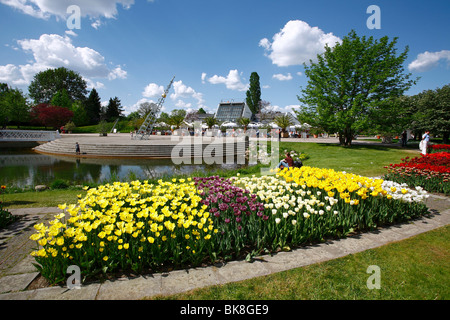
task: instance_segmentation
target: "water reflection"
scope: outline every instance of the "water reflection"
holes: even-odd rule
[[[212,171],[218,168],[229,169],[239,166],[235,164],[193,165],[174,165],[170,159],[115,159],[75,158],[69,157],[44,155],[36,153],[31,150],[10,150],[0,149],[0,183],[3,185],[22,187],[39,185],[40,184],[48,184],[57,179],[68,180],[75,184],[85,182],[94,182],[101,183],[112,179],[122,181],[132,178],[141,179],[157,178],[163,176],[169,176],[179,174],[188,174],[195,171]]]

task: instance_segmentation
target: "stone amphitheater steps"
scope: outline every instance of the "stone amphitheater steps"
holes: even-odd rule
[[[110,144],[88,143],[84,142],[82,145],[80,142],[81,154],[82,157],[136,157],[159,158],[171,158],[172,150],[176,144],[157,144],[149,142],[148,144],[130,142],[129,144]],[[59,139],[38,146],[34,148],[35,152],[46,154],[53,154],[71,156],[76,156],[75,151],[75,145],[74,141],[63,139]],[[234,145],[234,155],[241,154],[245,152],[242,143]],[[194,155],[194,145],[191,145],[191,154]],[[203,150],[207,145],[208,144],[203,144]],[[226,150],[225,145],[223,150]]]

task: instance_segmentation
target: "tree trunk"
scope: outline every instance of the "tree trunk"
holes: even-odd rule
[[[343,132],[339,132],[339,141],[341,146],[351,146],[351,143],[353,139],[353,135],[351,129],[344,129]]]

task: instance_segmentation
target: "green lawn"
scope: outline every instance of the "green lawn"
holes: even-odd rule
[[[28,192],[5,194],[2,196],[5,209],[14,208],[46,207],[55,207],[59,204],[68,203],[76,203],[78,194],[85,195],[87,191],[81,190],[70,190],[49,190],[38,192],[34,191]]]
[[[450,246],[450,225],[405,240],[337,259],[304,267],[239,282],[193,290],[186,293],[169,296],[158,296],[153,299],[226,300],[296,300],[300,299],[311,300],[448,300],[450,296]],[[380,266],[380,289],[368,290],[367,285],[367,280],[371,274],[365,273],[370,265]]]
[[[419,155],[419,151],[392,147],[388,147],[381,145],[354,145],[351,147],[342,147],[335,144],[309,143],[287,142],[281,142],[280,147],[282,151],[286,149],[289,151],[293,149],[300,152],[308,154],[310,158],[304,161],[304,165],[323,168],[330,168],[339,171],[344,171],[366,176],[380,176],[387,172],[383,167],[393,163],[400,163],[401,159],[407,156],[413,157]]]

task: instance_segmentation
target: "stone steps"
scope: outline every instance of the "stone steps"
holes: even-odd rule
[[[94,156],[117,157],[144,157],[167,158],[171,158],[173,148],[177,147],[180,155],[186,155],[189,157],[196,155],[196,149],[194,144],[186,145],[183,146],[174,144],[133,144],[131,141],[129,145],[121,144],[112,144],[80,143],[80,147],[82,156]],[[66,141],[63,139],[59,139],[38,146],[34,148],[35,151],[40,153],[49,154],[68,155],[75,156],[75,145],[73,141]],[[233,152],[234,155],[241,155],[245,153],[245,147],[243,143],[234,143]],[[226,157],[227,145],[224,143],[222,147],[224,155]],[[211,156],[215,156],[215,151],[208,151]],[[202,150],[204,150],[209,144],[202,144]],[[180,151],[181,147],[183,151]]]

